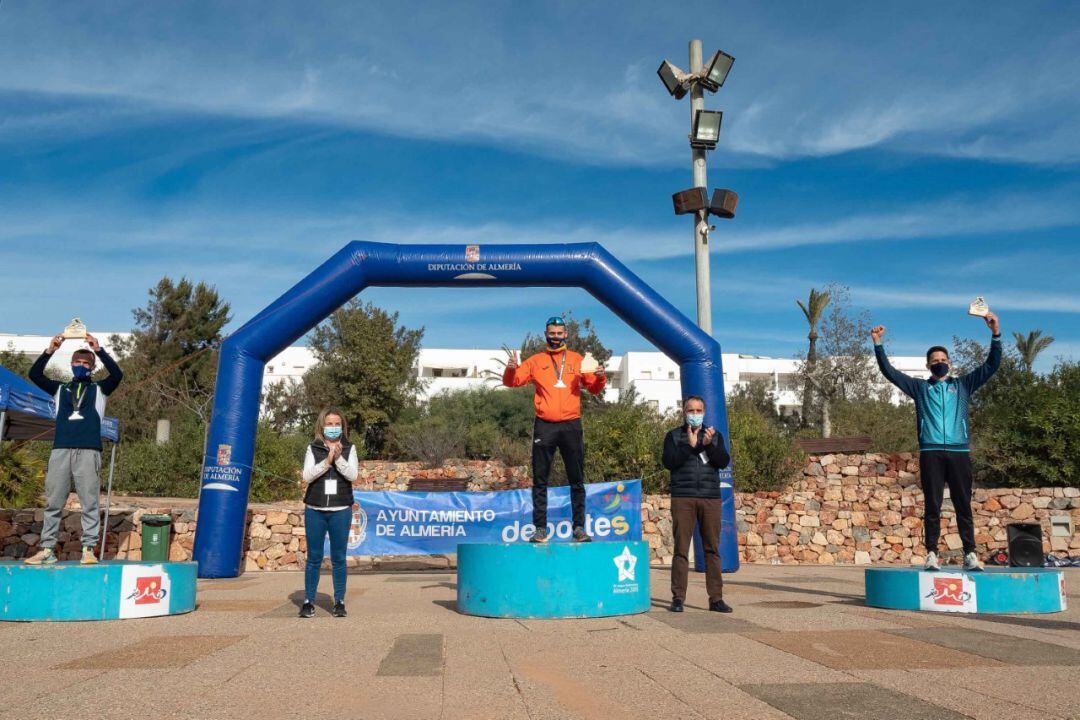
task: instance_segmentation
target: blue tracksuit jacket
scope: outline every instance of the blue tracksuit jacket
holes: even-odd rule
[[[989,380],[1000,366],[1002,354],[1001,340],[997,338],[992,340],[988,356],[984,364],[968,374],[957,378],[951,376],[944,380],[914,378],[895,369],[890,363],[882,346],[875,343],[875,354],[879,368],[887,379],[915,401],[916,408],[920,451],[940,451],[969,452],[969,401],[972,394]]]

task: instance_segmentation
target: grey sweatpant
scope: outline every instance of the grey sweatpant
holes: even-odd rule
[[[94,547],[98,544],[100,525],[99,510],[101,451],[92,449],[53,449],[50,455],[45,482],[46,506],[40,543],[42,548],[53,548],[57,544],[62,513],[73,482],[82,508],[82,547]]]

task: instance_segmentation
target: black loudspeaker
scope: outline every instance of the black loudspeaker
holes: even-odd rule
[[[1007,526],[1009,565],[1015,567],[1044,567],[1044,562],[1042,535],[1042,529],[1040,523],[1013,523]]]

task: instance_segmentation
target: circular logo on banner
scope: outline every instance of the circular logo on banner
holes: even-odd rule
[[[367,517],[366,513],[360,504],[353,512],[348,541],[348,548],[354,549],[360,545],[366,537]]]

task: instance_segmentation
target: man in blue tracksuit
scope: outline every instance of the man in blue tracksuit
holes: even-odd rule
[[[959,532],[963,545],[965,570],[981,570],[982,566],[977,556],[971,507],[972,472],[969,449],[969,403],[971,395],[989,380],[1001,364],[1002,350],[999,320],[992,312],[984,318],[993,335],[987,360],[972,372],[960,377],[950,376],[950,361],[947,349],[941,346],[930,347],[926,355],[930,379],[917,379],[898,371],[891,365],[881,343],[886,328],[878,326],[871,330],[878,366],[887,379],[915,401],[917,416],[921,482],[925,500],[924,530],[927,552],[925,570],[940,570],[937,553],[940,530],[940,513],[944,489],[948,485],[955,510]]]

